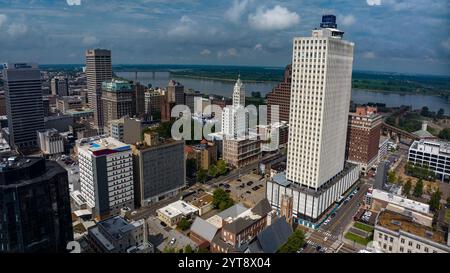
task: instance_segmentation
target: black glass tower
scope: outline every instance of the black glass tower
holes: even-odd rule
[[[64,252],[68,242],[73,240],[73,230],[72,225],[67,171],[55,162],[47,161],[42,158],[30,157],[0,158],[0,252]]]

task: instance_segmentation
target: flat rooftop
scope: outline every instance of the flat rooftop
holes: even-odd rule
[[[444,233],[439,231],[433,231],[430,227],[414,222],[412,218],[402,214],[387,210],[383,210],[385,211],[380,212],[376,224],[380,226],[396,232],[403,231],[435,242],[440,244],[447,245],[446,237]]]
[[[194,213],[198,211],[198,209],[189,204],[184,201],[180,200],[177,201],[166,206],[162,208],[158,209],[159,212],[164,214],[169,217],[174,217],[181,214],[184,215],[189,215]]]
[[[106,137],[105,135],[103,136],[97,136],[88,138],[84,138],[77,141],[77,146],[81,149],[87,151],[93,152],[93,153],[105,150],[113,150],[117,152],[123,151],[132,149],[131,148],[131,146],[127,144],[121,142],[111,137]]]

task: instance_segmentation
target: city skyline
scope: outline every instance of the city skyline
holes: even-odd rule
[[[306,35],[323,13],[329,12],[337,15],[337,22],[340,28],[347,33],[347,37],[359,45],[355,49],[355,70],[381,71],[421,74],[450,75],[449,63],[450,57],[449,5],[443,0],[428,4],[423,1],[354,1],[337,4],[324,1],[311,3],[298,3],[294,1],[221,1],[212,5],[204,5],[199,1],[139,1],[124,4],[117,1],[100,2],[84,0],[72,1],[48,1],[0,1],[0,32],[5,38],[0,41],[0,45],[5,49],[0,54],[0,61],[32,61],[44,64],[74,64],[83,63],[83,51],[89,48],[108,48],[115,52],[113,64],[178,64],[268,66],[284,67],[290,60],[292,37]]]

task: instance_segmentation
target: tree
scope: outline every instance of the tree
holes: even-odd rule
[[[193,253],[194,252],[191,246],[191,245],[188,244],[184,249],[184,253]]]
[[[446,128],[442,130],[441,130],[438,136],[439,138],[450,141],[450,128]]]
[[[218,188],[220,189],[216,189],[213,193],[213,203],[214,207],[222,211],[232,206],[233,206],[234,202],[229,195],[229,194],[222,189]]]
[[[298,251],[304,244],[305,237],[303,231],[299,229],[298,229],[294,231],[294,232],[288,239],[286,243],[280,248],[278,252],[281,253],[292,253]]]
[[[216,164],[219,174],[222,175],[226,173],[227,171],[227,166],[225,161],[223,160],[218,160]]]
[[[209,252],[208,249],[204,248],[205,247],[200,247],[197,251],[197,253],[208,253]]]
[[[413,195],[416,197],[421,197],[423,193],[423,182],[421,178],[420,177],[418,181],[417,181],[413,191]]]
[[[440,202],[442,194],[439,190],[437,190],[432,194],[429,202],[430,208],[433,211],[437,211],[440,207]]]
[[[173,247],[171,247],[165,246],[163,250],[163,253],[175,253],[177,252],[175,248]]]
[[[396,183],[401,186],[403,185],[403,181],[402,177],[399,176],[397,179],[397,182]]]
[[[450,207],[450,195],[448,198],[447,196],[446,203],[447,207]]]
[[[388,182],[392,184],[394,184],[396,181],[396,177],[395,172],[391,171],[388,173]]]
[[[409,196],[410,192],[411,192],[412,184],[411,179],[408,179],[403,187],[403,194],[407,196]]]
[[[201,169],[197,171],[197,182],[204,183],[206,181],[207,175],[207,171],[203,169]]]
[[[195,175],[197,166],[196,160],[192,158],[188,158],[186,161],[186,175],[189,177],[193,177]]]
[[[191,224],[190,220],[189,222],[184,216],[180,221],[177,226],[178,226],[178,228],[182,230],[183,231],[184,231],[190,228]]]
[[[423,108],[422,106],[421,112],[420,114],[425,117],[428,117],[430,115],[429,110],[430,109],[426,106],[424,106]]]
[[[441,119],[444,115],[444,109],[440,108],[437,113],[437,114],[436,118]]]
[[[209,176],[214,177],[216,177],[217,176],[219,172],[218,171],[218,167],[217,169],[216,165],[211,165],[209,168],[208,172]]]

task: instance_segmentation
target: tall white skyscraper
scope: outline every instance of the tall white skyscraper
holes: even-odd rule
[[[224,137],[233,138],[240,138],[248,136],[249,124],[249,113],[245,111],[245,89],[243,84],[239,76],[234,86],[233,95],[233,103],[231,106],[227,106],[223,109],[222,118],[222,130]]]
[[[292,73],[287,164],[286,173],[279,173],[267,182],[266,195],[274,209],[280,209],[284,195],[292,196],[294,219],[300,224],[315,228],[319,225],[333,204],[345,194],[359,178],[359,169],[357,165],[345,162],[346,135],[351,91],[351,84],[354,43],[343,40],[343,32],[336,29],[335,15],[325,15],[322,19],[321,29],[312,30],[312,37],[304,37],[294,38],[293,45]]]
[[[294,38],[293,47],[291,97],[289,141],[286,176],[288,180],[316,189],[320,187],[344,169],[347,124],[351,91],[351,84],[354,43],[343,40],[343,32],[330,28],[312,30],[312,37]]]
[[[245,88],[240,78],[240,74],[234,86],[233,93],[233,104],[234,106],[238,106],[240,105],[244,107],[245,107]]]

